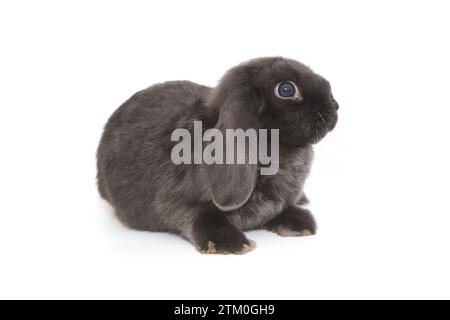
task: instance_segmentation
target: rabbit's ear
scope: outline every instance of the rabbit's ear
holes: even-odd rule
[[[255,136],[258,131],[258,114],[261,107],[261,100],[252,89],[239,86],[236,87],[225,90],[217,90],[212,99],[213,107],[218,108],[219,112],[219,116],[216,128],[222,132],[224,145],[223,148],[224,159],[223,164],[212,164],[208,166],[208,176],[212,199],[215,205],[220,209],[224,211],[230,211],[241,207],[247,202],[251,195],[255,186],[257,177],[257,166],[256,161],[250,161],[255,155],[251,157],[249,153],[253,146],[248,145],[249,140],[245,139],[245,151],[234,139],[234,164],[227,164],[226,158],[232,152],[227,152],[227,146],[229,149],[230,137],[230,131],[227,135],[227,129],[242,129],[246,131],[253,128]],[[237,155],[242,157],[245,153],[245,164],[237,164]]]

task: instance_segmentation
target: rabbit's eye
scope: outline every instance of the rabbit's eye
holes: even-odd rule
[[[301,98],[300,94],[295,84],[291,81],[286,81],[279,83],[275,88],[275,94],[278,98],[285,99],[296,99]]]

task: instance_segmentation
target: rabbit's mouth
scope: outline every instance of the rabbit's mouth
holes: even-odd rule
[[[332,101],[327,101],[317,104],[311,104],[311,103],[300,105],[297,110],[289,113],[285,112],[281,112],[273,116],[270,114],[261,120],[262,128],[275,129],[279,129],[280,139],[280,145],[288,147],[302,147],[319,142],[331,131],[335,128],[338,119],[337,112],[337,104]]]
[[[337,123],[337,113],[332,114],[328,112],[319,112],[318,110],[317,114],[319,118],[318,125],[321,128],[327,132],[328,132],[332,131],[335,127]]]
[[[318,112],[320,111],[316,112],[317,117],[312,129],[313,133],[313,143],[316,143],[323,139],[328,133],[334,129],[337,123],[337,113],[332,114],[328,112]]]

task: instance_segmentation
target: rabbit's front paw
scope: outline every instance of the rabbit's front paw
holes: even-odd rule
[[[298,230],[293,230],[288,227],[282,225],[278,225],[278,226],[271,229],[269,230],[283,237],[301,237],[314,235],[312,231],[308,229]]]
[[[245,254],[251,251],[256,248],[256,244],[253,240],[249,240],[242,242],[237,242],[233,244],[228,243],[226,244],[222,242],[217,242],[210,241],[205,245],[201,245],[197,247],[198,251],[204,254]]]
[[[193,242],[199,252],[207,254],[244,254],[253,250],[257,246],[254,242],[246,238],[243,232],[229,222],[223,214],[214,210],[212,212],[208,212],[199,216],[193,227]]]
[[[296,237],[309,236],[315,234],[317,229],[316,224],[313,217],[309,211],[301,208],[295,207],[288,208],[275,218],[266,225],[267,229],[281,236],[286,237]]]

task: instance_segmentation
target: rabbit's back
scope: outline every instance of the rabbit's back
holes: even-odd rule
[[[156,85],[137,93],[115,111],[107,123],[97,152],[98,178],[98,185],[101,195],[114,206],[120,219],[130,227],[157,230],[168,230],[172,228],[170,224],[182,218],[177,215],[181,205],[186,205],[192,199],[202,200],[206,194],[202,180],[202,175],[197,172],[200,168],[196,166],[183,165],[177,166],[171,160],[171,151],[175,142],[171,142],[171,133],[178,128],[186,128],[191,130],[195,120],[200,120],[206,124],[214,122],[214,112],[207,109],[205,104],[210,88],[186,81],[174,81]]]

